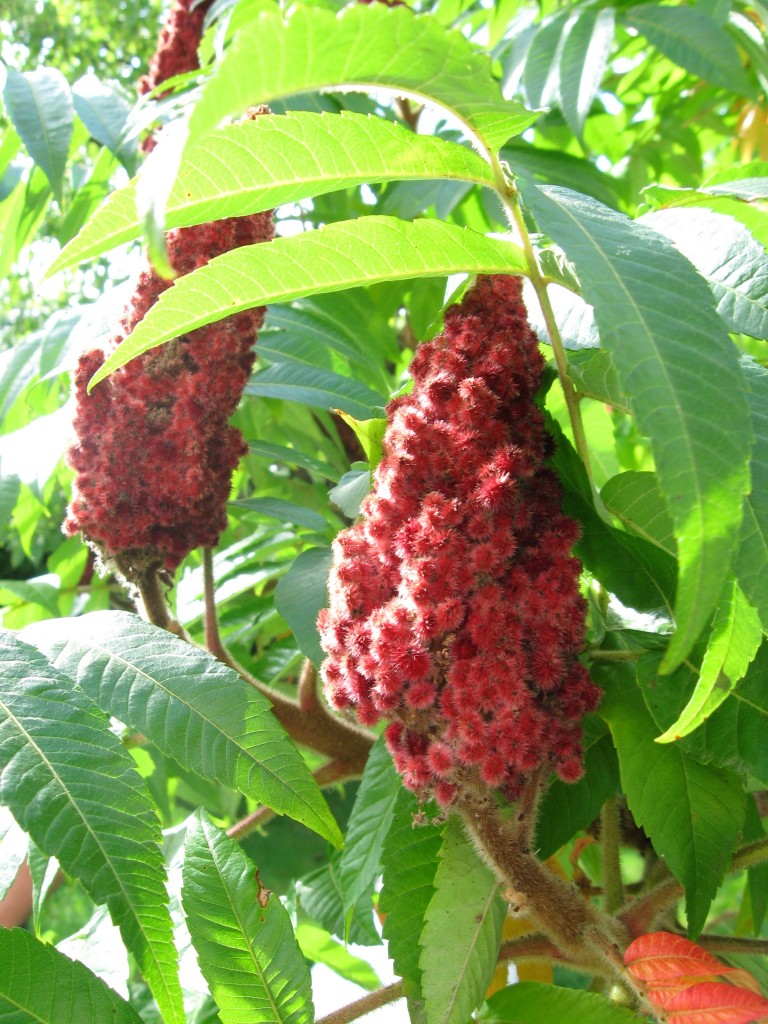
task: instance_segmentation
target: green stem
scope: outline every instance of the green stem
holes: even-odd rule
[[[644,649],[620,650],[605,650],[598,648],[588,649],[585,653],[587,658],[591,661],[616,662],[625,662],[638,660],[648,652]]]
[[[520,206],[518,193],[515,187],[509,182],[497,157],[491,153],[489,157],[496,181],[496,189],[512,226],[519,236],[525,257],[528,275],[538,299],[547,329],[574,437],[575,447],[584,465],[590,482],[596,509],[604,518],[609,519],[595,485],[588,445],[580,409],[579,399],[568,372],[567,357],[547,289],[547,280],[541,270]]]
[[[213,567],[213,549],[206,547],[203,551],[204,601],[205,612],[204,617],[205,644],[208,651],[222,661],[226,661],[226,652],[221,641],[219,632],[215,596],[215,581]]]
[[[609,913],[615,913],[623,906],[624,896],[620,862],[620,811],[616,795],[607,800],[602,808],[600,836],[603,854],[604,908]]]
[[[742,937],[733,937],[714,935],[700,935],[697,942],[701,947],[713,953],[749,954],[763,956],[768,955],[768,940],[754,939]]]

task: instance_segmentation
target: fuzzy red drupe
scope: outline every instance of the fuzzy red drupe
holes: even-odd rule
[[[586,604],[578,589],[580,562],[569,554],[579,527],[560,510],[560,483],[544,462],[552,444],[534,400],[545,365],[522,305],[520,279],[501,276],[480,278],[461,303],[447,311],[443,334],[418,348],[411,365],[413,393],[389,403],[383,457],[359,521],[335,539],[329,606],[318,619],[326,659],[322,669],[328,697],[337,710],[352,708],[364,724],[390,719],[386,734],[396,765],[410,788],[445,805],[490,785],[514,800],[533,771],[548,766],[569,782],[581,775],[580,718],[597,706],[601,694],[577,659],[584,644]]]

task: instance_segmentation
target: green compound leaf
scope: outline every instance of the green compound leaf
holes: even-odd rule
[[[434,894],[439,852],[442,847],[444,825],[414,825],[414,816],[420,811],[414,794],[403,788],[398,795],[392,825],[383,848],[383,885],[378,909],[385,915],[383,934],[396,972],[418,990],[421,979],[419,960],[421,953],[419,942],[427,909]]]
[[[715,613],[707,648],[702,662],[700,676],[693,694],[678,718],[656,741],[661,743],[672,742],[694,731],[722,704],[746,673],[762,642],[763,632],[758,614],[747,601],[743,592],[736,582],[729,582],[724,589],[723,597]]]
[[[274,364],[254,375],[245,390],[247,394],[289,400],[314,408],[341,410],[356,418],[365,419],[372,418],[373,411],[385,405],[386,399],[365,385],[332,371],[305,364],[284,362]]]
[[[628,24],[640,32],[669,59],[693,74],[729,91],[749,95],[751,91],[736,45],[727,33],[711,16],[699,7],[671,6],[645,4],[629,8],[625,14]]]
[[[379,873],[382,850],[393,819],[395,805],[402,786],[383,737],[380,737],[372,747],[350,817],[340,864],[341,881],[344,892],[344,910],[349,911],[373,883]]]
[[[646,675],[647,685],[641,692],[634,680],[632,668],[627,666],[593,666],[593,677],[605,692],[600,712],[609,724],[618,755],[622,787],[635,821],[644,828],[659,856],[664,856],[671,871],[685,887],[689,933],[694,939],[701,931],[711,903],[737,845],[745,813],[745,796],[739,775],[728,770],[700,763],[676,745],[657,745],[658,724],[646,703],[653,693],[671,685],[671,679],[655,677],[659,659],[655,653],[640,659],[638,672]]]
[[[205,811],[198,811],[190,823],[186,835],[182,899],[193,944],[197,953],[200,967],[218,1007],[222,1024],[309,1024],[314,1020],[309,969],[294,937],[289,916],[276,894],[261,889],[252,863],[238,846],[210,821]]]
[[[655,474],[650,472],[627,471],[609,479],[600,491],[604,506],[631,531],[646,539],[674,557],[676,550],[673,526]]]
[[[284,115],[264,116],[213,131],[187,150],[168,201],[165,228],[183,227],[229,217],[243,216],[353,186],[387,181],[448,179],[468,181],[493,187],[493,175],[489,164],[465,146],[420,134],[381,118],[344,112],[340,115],[297,111]],[[132,182],[112,194],[74,240],[65,247],[47,273],[52,274],[141,237],[143,225],[136,209],[136,183]]]
[[[25,930],[0,928],[0,1022],[7,1024],[103,1024],[142,1024],[141,1018],[120,996],[81,964],[71,959],[48,944],[41,943]]]
[[[159,820],[145,785],[127,751],[109,729],[109,718],[61,671],[50,665],[40,652],[9,633],[0,634],[0,647],[4,668],[0,685],[0,803],[6,804],[40,849],[59,860],[63,869],[80,880],[96,903],[107,905],[129,950],[134,954],[168,1024],[183,1024],[184,1018],[167,899]]]
[[[616,792],[619,786],[619,775],[616,754],[605,724],[597,719],[588,718],[584,743],[584,776],[575,783],[565,783],[558,779],[553,782],[542,799],[535,845],[539,858],[543,860],[554,854],[581,829],[586,829],[598,816],[605,801]]]
[[[658,211],[644,216],[640,221],[670,239],[707,281],[715,297],[718,312],[730,331],[761,339],[768,339],[768,269],[765,250],[746,227],[730,216],[708,210],[683,207]]]
[[[742,518],[743,496],[748,488],[752,432],[744,386],[736,351],[713,307],[713,295],[688,261],[661,236],[584,196],[557,188],[522,183],[523,195],[539,224],[565,251],[582,281],[584,299],[593,305],[602,343],[611,355],[622,389],[627,392],[640,429],[652,440],[659,482],[674,524],[678,550],[679,574],[675,607],[676,630],[662,668],[669,672],[683,659],[710,618],[728,576]]]
[[[547,416],[547,426],[558,444],[551,462],[559,475],[563,488],[563,509],[580,523],[581,535],[573,550],[604,586],[625,604],[641,611],[670,610],[674,599],[676,576],[674,558],[643,538],[630,535],[610,525],[597,512],[594,506],[590,485],[584,466],[572,445],[553,418]]]
[[[676,745],[687,754],[704,763],[711,763],[743,774],[750,774],[768,784],[768,745],[764,742],[768,723],[768,643],[763,643],[744,676],[724,701],[697,730],[680,740]],[[693,693],[700,674],[687,662],[669,676],[669,683],[651,688],[654,679],[649,670],[640,678],[648,706],[655,719],[658,732],[664,731],[678,717]]]
[[[70,88],[63,74],[55,68],[39,68],[31,72],[21,73],[9,68],[3,97],[7,111],[30,156],[45,174],[59,203],[63,200],[63,181],[73,126],[74,111]]]
[[[73,619],[49,621],[28,626],[23,635],[47,655],[58,669],[67,673],[103,709],[148,737],[161,751],[204,778],[215,780],[307,825],[336,845],[341,845],[341,834],[306,764],[274,716],[267,699],[211,655],[130,613],[103,611]]]
[[[742,357],[741,366],[747,387],[747,398],[750,408],[755,439],[751,465],[752,489],[745,501],[744,515],[739,546],[735,559],[734,568],[738,581],[749,601],[759,612],[764,630],[768,631],[768,370],[749,357]]]
[[[527,981],[520,982],[497,993],[490,999],[478,1019],[485,1024],[541,1024],[545,1021],[562,1024],[637,1024],[638,1018],[634,1012],[618,1005],[595,993],[558,987],[548,984]]]
[[[332,560],[332,554],[330,548],[310,548],[299,555],[285,575],[280,580],[275,591],[275,608],[288,624],[302,653],[318,668],[325,656],[320,645],[316,622],[319,611],[328,604],[327,582]]]
[[[286,17],[276,10],[263,10],[239,31],[211,79],[206,84],[190,121],[190,137],[193,142],[228,116],[237,115],[249,107],[302,93],[341,87],[356,89],[387,88],[401,95],[436,104],[460,118],[468,134],[477,136],[492,151],[536,121],[538,116],[512,101],[505,101],[491,73],[490,57],[479,52],[460,32],[447,32],[430,16],[417,16],[407,7],[391,8],[375,5],[351,5],[338,12],[311,6],[298,6]],[[258,54],[268,55],[268,60],[254,58]]]
[[[603,349],[588,349],[570,352],[568,358],[569,365],[568,372],[578,391],[586,397],[608,404],[621,411],[630,412],[629,400],[621,388],[615,368],[608,352]]]
[[[507,906],[499,895],[499,884],[489,868],[481,862],[459,819],[454,816],[448,820],[434,883],[435,891],[427,909],[420,941],[422,948],[420,963],[427,1024],[464,1024],[483,999],[496,967]]]
[[[568,29],[560,55],[559,80],[560,105],[567,122],[576,136],[580,137],[586,120],[601,84],[613,43],[615,27],[615,11],[611,8],[586,8],[578,11]]]
[[[357,902],[346,913],[344,903],[344,894],[341,882],[339,865],[340,855],[335,851],[325,865],[296,882],[296,890],[300,905],[307,915],[342,942],[370,946],[380,945],[380,939],[373,920],[372,884],[360,896]]]
[[[462,272],[519,273],[525,269],[524,256],[519,246],[438,221],[404,222],[391,217],[372,216],[353,221],[334,223],[311,232],[239,248],[215,258],[200,269],[178,279],[172,287],[166,290],[133,332],[93,376],[90,387],[139,354],[198,327],[255,306],[288,301],[303,296],[386,281],[445,275]]]

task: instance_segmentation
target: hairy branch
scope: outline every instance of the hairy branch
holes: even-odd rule
[[[381,1007],[404,997],[404,984],[402,980],[367,994],[349,1005],[331,1013],[316,1022],[316,1024],[348,1024]]]

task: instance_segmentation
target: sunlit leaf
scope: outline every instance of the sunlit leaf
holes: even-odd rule
[[[148,982],[168,1024],[184,1024],[164,881],[165,873],[160,847],[160,824],[148,791],[129,754],[109,729],[109,719],[62,671],[50,665],[40,652],[9,633],[0,634],[3,667],[0,696],[0,802],[9,806],[15,817],[44,852],[57,857],[65,871],[79,879],[96,902],[106,904]]]
[[[728,575],[742,517],[743,497],[748,488],[751,427],[743,380],[736,352],[714,309],[711,291],[689,263],[664,238],[587,198],[562,189],[523,183],[523,195],[541,227],[563,248],[579,274],[585,299],[594,306],[602,345],[610,352],[621,386],[629,396],[639,427],[652,441],[659,482],[674,524],[678,550],[679,574],[675,607],[676,628],[663,667],[671,671],[687,654],[710,617]]]
[[[141,1018],[127,1002],[81,964],[73,961],[50,945],[38,941],[30,933],[19,928],[10,929],[0,928],[0,1020],[5,1024],[86,1024],[142,1024]]]
[[[296,941],[288,914],[276,894],[263,891],[254,872],[254,867],[238,845],[212,824],[206,813],[201,810],[188,827],[185,847],[183,901],[192,940],[198,955],[199,964],[217,1004],[222,1024],[310,1024],[313,1018],[309,970]]]
[[[334,844],[340,844],[340,832],[307,766],[270,710],[269,700],[210,654],[126,612],[96,612],[76,619],[54,620],[29,626],[23,635],[41,649],[100,706],[151,739],[160,750],[200,776],[218,781],[306,824]]]
[[[192,225],[226,217],[242,216],[348,187],[384,181],[451,178],[493,186],[492,168],[465,146],[425,135],[418,135],[386,119],[345,112],[339,115],[294,111],[286,115],[265,116],[220,128],[186,151],[164,215],[166,229]],[[136,184],[132,183],[113,193],[76,239],[59,255],[49,270],[49,275],[92,258],[116,246],[141,237],[143,226],[136,208]]]
[[[3,97],[7,111],[29,154],[45,174],[58,201],[62,202],[63,179],[73,127],[74,110],[69,86],[63,74],[55,68],[41,67],[23,74],[8,67]]]
[[[135,330],[114,352],[92,378],[90,387],[136,356],[185,332],[251,307],[288,300],[302,296],[380,282],[474,271],[508,273],[522,272],[526,264],[519,246],[437,221],[403,222],[393,218],[373,216],[329,225],[314,231],[239,248],[215,258],[198,270],[184,276],[164,292]]]

